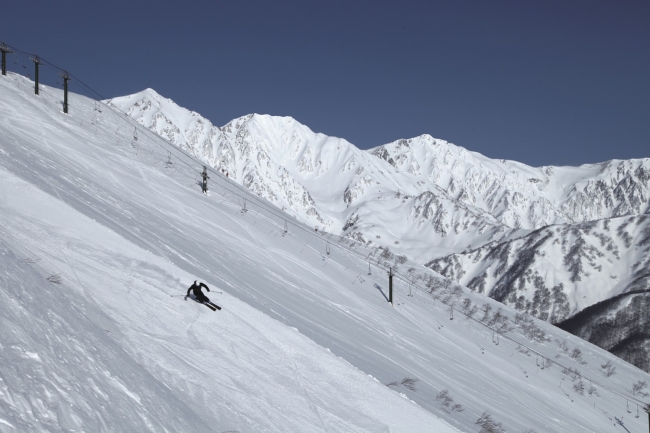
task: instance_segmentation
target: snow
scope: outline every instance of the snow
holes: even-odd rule
[[[611,234],[601,228],[595,236],[589,235],[591,224],[630,218],[650,213],[650,159],[616,160],[576,167],[531,167],[515,161],[494,160],[429,135],[399,140],[363,152],[345,140],[316,133],[292,118],[253,114],[236,119],[219,128],[210,121],[149,89],[140,93],[107,101],[140,123],[211,166],[228,173],[229,178],[313,228],[386,248],[423,264],[430,264],[434,269],[500,301],[555,323],[618,294],[650,286],[650,276],[639,277],[637,269],[648,255],[636,245],[612,240],[601,258],[595,257]],[[549,290],[558,287],[552,314],[533,307],[543,285]],[[526,243],[558,226],[562,231],[548,242],[561,242],[561,248],[547,245],[534,251]],[[495,286],[507,286],[512,277],[522,286],[507,298]],[[536,254],[527,266],[528,275],[517,275],[520,259],[525,253]],[[642,224],[631,224],[627,230],[632,239],[646,238]],[[613,346],[629,337],[610,328]],[[567,251],[567,246],[583,238],[588,240],[575,251]],[[502,258],[496,258],[507,248],[512,250]],[[572,234],[584,230],[587,237]],[[498,271],[504,266],[509,268],[505,274]],[[637,365],[649,371],[646,363]]]
[[[197,113],[181,107],[150,89],[139,93],[107,101],[143,125],[212,166],[228,172],[231,178],[311,226],[382,245],[423,263],[449,254],[462,252],[468,245],[475,249],[490,241],[510,239],[551,224],[577,223],[605,218],[642,214],[650,209],[650,159],[616,160],[577,167],[531,167],[515,161],[494,160],[429,135],[399,140],[363,152],[343,139],[315,133],[292,118],[253,114],[236,119],[219,128]],[[441,211],[433,215],[423,215],[420,208],[431,204]]]
[[[394,307],[386,302],[387,278],[375,265],[368,276],[368,261],[386,263],[375,248],[318,232],[281,212],[235,183],[243,173],[233,171],[233,178],[211,173],[210,194],[202,195],[197,180],[203,162],[185,155],[159,138],[140,129],[137,142],[132,138],[136,122],[104,105],[101,113],[92,111],[94,101],[72,94],[70,115],[60,113],[61,92],[45,86],[40,98],[31,94],[28,80],[13,74],[0,78],[0,274],[0,306],[0,431],[59,431],[424,432],[477,431],[476,420],[486,410],[509,431],[619,432],[615,416],[631,431],[644,431],[647,422],[626,412],[626,400],[639,401],[631,392],[632,383],[650,376],[604,351],[543,322],[534,322],[552,338],[543,342],[529,342],[519,326],[497,340],[490,330],[460,314],[459,298],[451,321],[449,305],[418,290],[410,293],[405,275],[421,286],[426,278],[440,281],[439,275],[411,260],[397,266]],[[525,344],[552,360],[577,369],[596,384],[599,395],[574,391],[579,380],[564,374],[559,366],[537,367],[542,358],[515,342]],[[224,309],[214,312],[182,296],[195,278],[206,282],[213,290],[207,295]],[[478,305],[489,304],[514,321],[515,311],[462,288],[462,295]],[[435,398],[445,388],[464,411],[453,411]],[[384,385],[407,377],[417,378],[416,390]],[[585,365],[570,356],[555,339],[581,350]],[[616,366],[618,373],[606,379],[599,369],[608,360]],[[46,280],[60,274],[61,284]],[[375,169],[385,170],[379,158]],[[165,166],[170,153],[173,166]]]

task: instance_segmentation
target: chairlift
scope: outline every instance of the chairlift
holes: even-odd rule
[[[493,330],[492,341],[495,345],[499,345],[498,333],[495,333],[497,332]]]
[[[637,409],[636,413],[635,418],[639,418],[639,407],[637,403]]]
[[[371,270],[371,266],[369,261],[368,264],[368,274],[369,276],[372,275]]]
[[[454,309],[453,308],[453,304],[450,308],[450,320],[453,320],[453,313]]]
[[[329,256],[331,254],[329,242],[328,244],[327,242],[326,247],[326,254]]]
[[[629,408],[629,402],[630,401],[626,400],[626,409],[628,413],[632,413]]]
[[[284,222],[284,227],[282,235],[284,237],[288,232],[288,224],[286,220]]]
[[[137,126],[135,129],[134,127],[133,139],[134,141],[138,141]]]
[[[246,199],[244,199],[242,211],[241,210],[242,214],[244,214],[249,210],[246,207]]]
[[[168,152],[168,158],[166,162],[165,163],[166,168],[171,168],[173,167],[173,163],[171,157],[171,152]]]

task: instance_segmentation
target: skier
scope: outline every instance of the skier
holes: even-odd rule
[[[195,296],[196,300],[201,303],[210,302],[209,298],[204,295],[201,288],[205,288],[209,293],[210,291],[209,287],[203,283],[199,283],[195,280],[192,286],[189,287],[187,293],[186,297],[190,297],[190,291],[192,291]]]
[[[210,301],[208,297],[203,294],[202,288],[205,288],[209,293],[210,291],[209,287],[203,283],[199,283],[195,280],[192,286],[189,287],[187,293],[186,298],[190,296],[190,291],[192,291],[197,301],[198,302],[203,304],[214,310],[216,309],[220,310],[222,308]]]

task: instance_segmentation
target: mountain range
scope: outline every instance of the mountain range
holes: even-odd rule
[[[185,150],[315,230],[343,235],[369,246],[377,246],[426,265],[468,287],[529,314],[558,325],[593,306],[632,292],[641,298],[650,287],[648,264],[648,218],[650,211],[650,159],[616,160],[576,167],[531,167],[515,161],[491,159],[429,135],[396,141],[363,151],[345,140],[316,133],[292,118],[253,114],[238,118],[221,127],[149,89],[139,93],[105,101],[178,147]],[[605,326],[618,311],[625,316],[626,307],[620,302],[608,303],[608,315],[581,315],[583,326],[570,330],[650,372],[650,317],[646,311],[624,331],[612,332],[615,327]]]
[[[0,343],[0,431],[281,432],[560,432],[574,433],[644,431],[647,421],[643,411],[650,400],[650,375],[606,351],[559,328],[480,294],[378,243],[361,242],[324,231],[271,204],[218,169],[209,169],[209,191],[203,194],[200,176],[205,162],[171,144],[122,113],[77,94],[69,93],[69,113],[62,112],[63,91],[43,85],[35,96],[31,80],[11,73],[0,78]],[[206,295],[223,309],[213,312],[186,294],[191,281],[200,280],[212,289]],[[630,318],[645,306],[637,299],[630,302]],[[393,177],[389,164],[376,157],[378,169]]]

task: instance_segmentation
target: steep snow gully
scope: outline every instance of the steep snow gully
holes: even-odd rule
[[[649,375],[596,346],[445,279],[432,270],[389,251],[333,235],[318,233],[215,171],[210,173],[210,193],[202,195],[199,174],[203,163],[147,131],[130,118],[104,105],[96,112],[95,101],[73,94],[69,115],[60,112],[61,92],[43,85],[40,97],[32,94],[32,83],[19,75],[0,76],[0,314],[0,432],[28,431],[451,432],[475,432],[491,425],[494,431],[581,432],[646,431],[644,411]],[[188,285],[198,277],[214,290],[208,295],[224,308],[217,313],[182,297]],[[393,306],[386,302],[388,265],[397,271]]]

